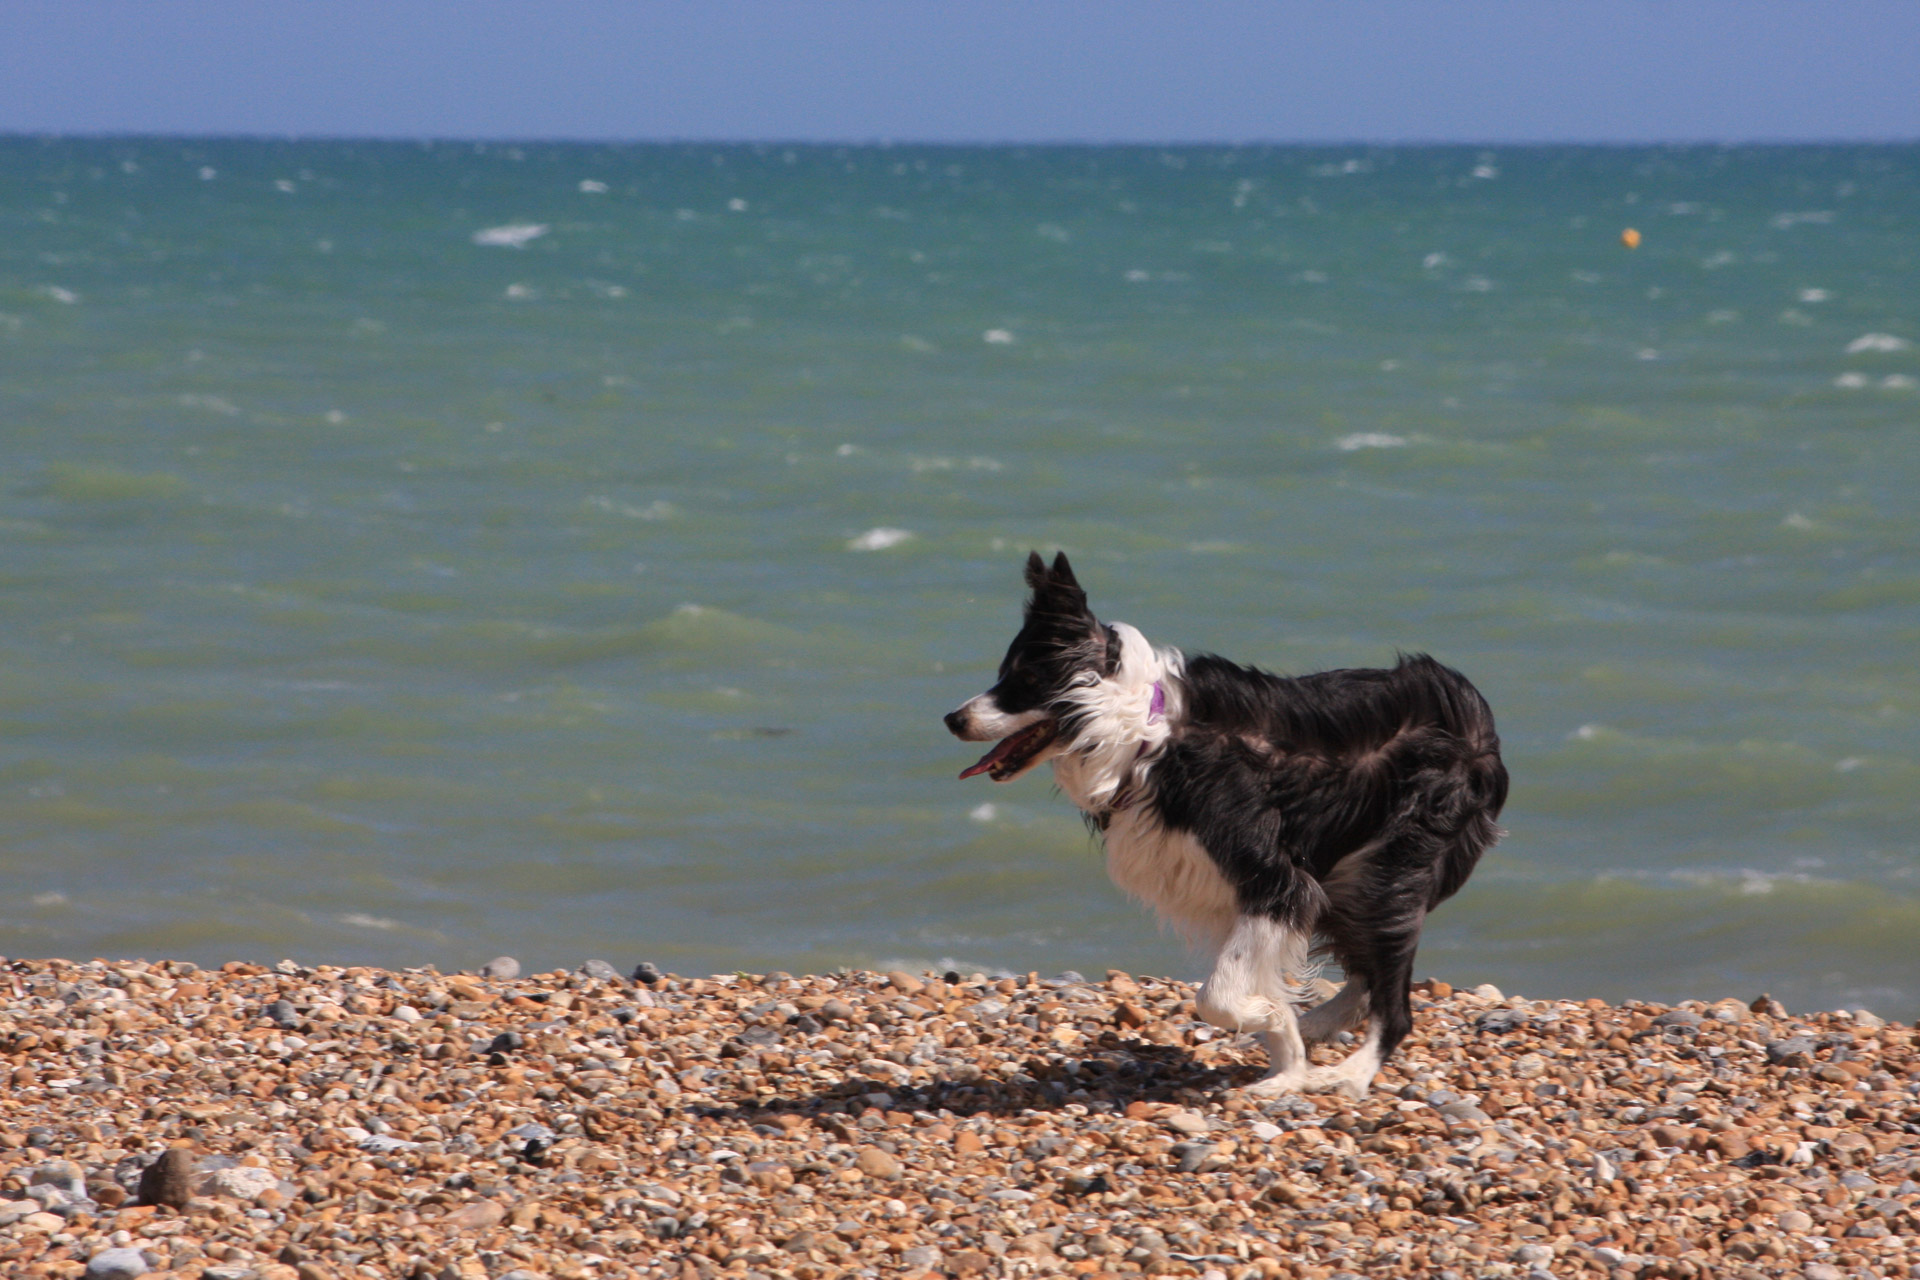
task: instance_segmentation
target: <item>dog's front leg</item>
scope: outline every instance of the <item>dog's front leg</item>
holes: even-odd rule
[[[1287,925],[1264,915],[1242,915],[1236,920],[1218,954],[1211,973],[1196,994],[1196,1010],[1205,1021],[1228,1031],[1259,1033],[1269,1055],[1269,1074],[1248,1090],[1263,1097],[1299,1091],[1307,1076],[1307,1058],[1295,1014],[1287,995],[1286,975],[1297,968],[1307,949],[1307,938]]]

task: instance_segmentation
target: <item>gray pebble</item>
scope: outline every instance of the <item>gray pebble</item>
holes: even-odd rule
[[[520,1049],[525,1045],[525,1038],[520,1032],[508,1030],[498,1033],[489,1044],[488,1051],[495,1053],[505,1053]]]
[[[621,975],[610,963],[599,959],[589,959],[581,965],[579,972],[593,979],[606,982],[621,982]]]
[[[641,962],[636,967],[632,975],[634,981],[652,985],[660,981],[663,975],[656,966],[648,962]]]
[[[495,958],[482,965],[479,971],[481,977],[504,981],[517,978],[521,971],[520,963],[513,957],[504,955]]]
[[[1437,1113],[1453,1121],[1476,1124],[1491,1124],[1491,1117],[1477,1105],[1462,1100],[1448,1103],[1436,1108]]]
[[[1681,1009],[1673,1009],[1653,1019],[1653,1025],[1657,1027],[1699,1027],[1704,1020],[1701,1014],[1691,1010]]]
[[[1175,1144],[1170,1151],[1177,1157],[1179,1171],[1186,1173],[1198,1171],[1207,1158],[1215,1153],[1216,1144],[1211,1142],[1192,1142]]]
[[[88,1260],[84,1274],[85,1280],[127,1280],[147,1274],[150,1269],[143,1254],[138,1250],[127,1248],[113,1248],[95,1254]]]
[[[83,1209],[92,1210],[92,1202],[82,1189],[77,1191],[56,1183],[36,1183],[28,1187],[24,1193],[27,1199],[37,1202],[44,1210],[68,1216]]]
[[[29,1186],[49,1185],[77,1196],[84,1196],[84,1173],[79,1166],[69,1161],[60,1160],[48,1162],[34,1169],[29,1179]]]
[[[1766,1047],[1766,1055],[1770,1065],[1789,1065],[1797,1056],[1810,1059],[1817,1046],[1813,1039],[1803,1036],[1797,1036],[1769,1043]]]
[[[301,1024],[302,1018],[293,1004],[285,999],[273,1001],[267,1007],[264,1015],[282,1029],[295,1029]]]

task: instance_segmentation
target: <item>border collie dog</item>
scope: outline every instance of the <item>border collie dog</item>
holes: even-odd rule
[[[1096,620],[1064,554],[1049,565],[1035,552],[1025,568],[1031,598],[993,686],[945,717],[947,728],[962,741],[999,741],[960,777],[984,774],[1004,783],[1047,761],[1059,786],[1103,838],[1111,879],[1214,958],[1196,999],[1199,1015],[1221,1029],[1259,1033],[1269,1054],[1270,1073],[1250,1088],[1263,1096],[1316,1089],[1363,1097],[1381,1065],[1410,1030],[1412,962],[1424,916],[1458,889],[1501,833],[1495,822],[1509,789],[1491,711],[1465,677],[1424,655],[1404,657],[1391,669],[1338,670],[1288,679],[1212,656],[1155,648],[1132,626]],[[1335,959],[1349,979],[1336,997],[1297,1016],[1315,955]],[[1336,1066],[1310,1066],[1305,1047],[1366,1024],[1360,1047]]]

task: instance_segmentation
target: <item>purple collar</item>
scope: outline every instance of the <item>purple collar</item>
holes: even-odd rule
[[[1138,768],[1140,760],[1148,753],[1148,742],[1142,740],[1128,769],[1128,773],[1115,793],[1107,808],[1109,813],[1125,810],[1133,804],[1136,798],[1134,771]],[[1149,707],[1149,724],[1163,719],[1165,711],[1165,691],[1161,681],[1155,680]],[[1105,821],[1104,817],[1101,824],[1104,830]]]

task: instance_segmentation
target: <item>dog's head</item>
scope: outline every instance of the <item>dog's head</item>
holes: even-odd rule
[[[1000,665],[997,683],[944,718],[949,731],[964,741],[998,740],[994,748],[960,775],[963,779],[985,772],[998,782],[1009,781],[1067,748],[1078,713],[1068,695],[1112,675],[1119,661],[1119,636],[1095,618],[1064,554],[1057,554],[1050,568],[1036,551],[1026,563],[1026,581],[1032,593],[1026,604],[1022,626]]]

